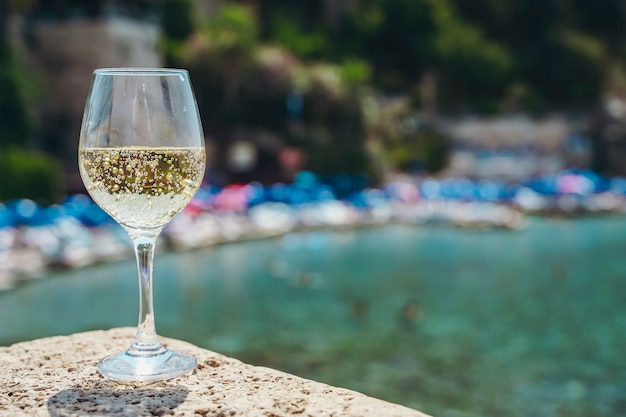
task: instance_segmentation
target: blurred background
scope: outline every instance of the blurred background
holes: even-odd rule
[[[0,345],[44,336],[135,324],[136,286],[130,243],[122,230],[87,197],[78,173],[77,150],[81,118],[93,70],[102,67],[177,67],[189,70],[203,123],[208,155],[206,179],[196,199],[164,230],[156,266],[158,332],[257,364],[270,366],[414,407],[436,416],[617,416],[626,414],[626,371],[620,356],[625,341],[621,307],[626,264],[621,253],[626,245],[626,3],[615,0],[547,0],[542,2],[477,0],[89,0],[0,0]],[[169,295],[158,295],[161,284]]]
[[[82,111],[93,68],[121,66],[167,66],[187,68],[191,74],[211,151],[211,182],[218,185],[236,182],[262,182],[291,181],[295,173],[305,168],[322,175],[365,173],[374,185],[395,173],[430,174],[447,170],[457,175],[526,177],[555,173],[567,167],[589,168],[606,175],[621,175],[623,95],[626,77],[623,53],[623,10],[620,2],[606,1],[596,5],[570,0],[532,6],[517,1],[501,7],[486,1],[459,2],[397,1],[210,1],[192,0],[71,1],[4,0],[1,13],[2,68],[2,142],[4,158],[12,156],[4,169],[20,171],[18,177],[37,176],[18,164],[21,156],[39,167],[41,179],[25,184],[2,180],[1,198],[30,197],[53,204],[64,194],[82,191],[75,158]],[[475,159],[489,154],[535,160],[515,173],[481,171]]]

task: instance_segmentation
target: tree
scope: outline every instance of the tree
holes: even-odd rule
[[[623,66],[622,54],[624,43],[626,9],[621,2],[602,0],[591,2],[579,0],[548,0],[540,2],[530,2],[522,0],[514,0],[503,2],[496,0],[477,0],[470,2],[455,0],[455,5],[467,20],[484,28],[486,34],[499,40],[514,58],[513,81],[544,107],[566,108],[576,106],[586,107],[595,102],[610,81],[608,77],[611,72]]]
[[[239,140],[256,141],[259,149],[268,148],[275,154],[286,145],[297,148],[307,155],[307,168],[321,174],[329,174],[341,171],[362,172],[369,170],[368,159],[364,145],[365,125],[358,90],[368,76],[369,68],[362,61],[350,60],[339,66],[322,62],[304,63],[285,48],[264,44],[261,40],[259,27],[255,16],[249,8],[234,4],[223,5],[218,13],[201,22],[192,35],[184,42],[175,57],[175,63],[189,69],[206,133],[215,140],[216,150],[215,167],[223,174],[228,174],[227,162],[230,148]],[[279,167],[275,161],[274,170]],[[282,179],[274,175],[274,180]]]
[[[0,0],[0,136],[0,147],[15,145],[23,146],[35,127],[28,111],[28,105],[35,94],[31,87],[28,75],[18,57],[9,43],[8,32],[9,18],[12,12],[29,12],[36,4],[32,1],[26,0],[20,1]]]
[[[509,109],[516,103],[518,109],[540,109],[584,107],[594,102],[603,91],[617,87],[626,91],[626,35],[626,3],[609,0],[588,1],[580,0],[547,0],[542,2],[485,0],[360,0],[346,16],[338,29],[324,24],[319,1],[303,3],[284,0],[257,0],[263,16],[262,34],[265,38],[291,49],[303,60],[319,59],[340,62],[346,58],[359,58],[373,68],[373,82],[387,94],[409,94],[417,98],[421,80],[436,74],[439,101],[444,110],[458,109],[489,111]]]
[[[373,70],[373,82],[386,93],[410,93],[419,101],[418,89],[423,79],[434,73],[439,81],[440,95],[445,104],[493,99],[502,94],[509,82],[513,65],[513,59],[509,51],[498,42],[486,36],[481,27],[463,19],[452,2],[447,0],[362,0],[345,18],[337,30],[319,25],[303,25],[280,14],[269,20],[270,29],[265,31],[269,39],[295,51],[303,59],[327,59],[339,63],[348,58],[355,58],[367,63]]]
[[[10,3],[6,0],[0,0],[0,166],[4,167],[0,180],[0,201],[16,198],[31,198],[46,203],[56,202],[60,198],[63,187],[58,163],[52,157],[27,151],[26,144],[35,127],[28,109],[29,104],[35,96],[32,86],[32,82],[17,55],[12,49],[7,36],[9,11],[16,10],[18,6],[27,7],[29,2]]]
[[[23,71],[8,42],[0,42],[0,90],[2,93],[0,95],[0,147],[11,145],[23,145],[31,133],[33,125],[27,109],[27,96],[25,83],[28,81],[23,78]]]

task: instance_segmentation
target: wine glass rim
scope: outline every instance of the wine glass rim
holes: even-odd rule
[[[134,76],[132,75],[141,76],[161,76],[174,75],[179,76],[182,74],[187,74],[186,69],[146,67],[147,68],[139,67],[119,67],[115,68],[99,68],[94,70],[94,74],[101,75],[119,75]]]

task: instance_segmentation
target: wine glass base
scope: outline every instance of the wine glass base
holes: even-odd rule
[[[195,367],[197,363],[195,357],[165,349],[156,354],[148,355],[142,355],[132,354],[127,351],[114,355],[106,357],[99,361],[97,368],[101,375],[116,382],[123,383],[127,382],[132,383],[142,382],[145,383],[169,379],[191,372]]]

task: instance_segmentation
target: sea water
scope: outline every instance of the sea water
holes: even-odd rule
[[[621,416],[626,414],[626,367],[623,354],[626,340],[626,217],[568,219],[532,219],[525,230],[465,230],[446,227],[394,225],[353,230],[294,233],[275,239],[245,242],[179,253],[157,253],[154,272],[155,318],[160,335],[178,338],[251,363],[271,367],[413,407],[435,416]],[[138,306],[136,267],[132,259],[55,274],[0,293],[0,345],[41,337],[105,328],[136,325]]]

